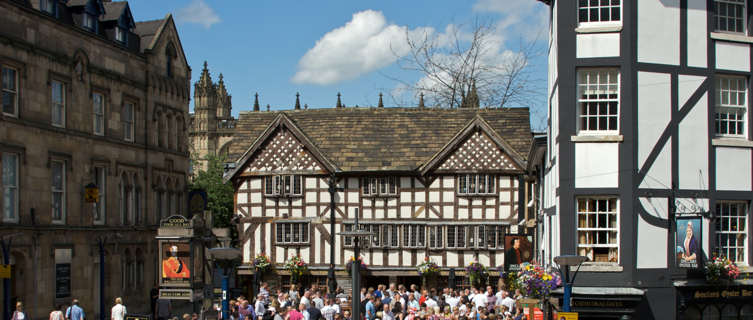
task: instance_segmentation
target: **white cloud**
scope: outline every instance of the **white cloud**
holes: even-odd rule
[[[207,30],[214,24],[218,23],[222,20],[213,9],[202,0],[194,0],[189,5],[178,10],[175,15],[175,19],[180,23],[193,23],[203,25]]]
[[[548,6],[538,1],[520,1],[498,0],[478,0],[473,6],[474,12],[498,14],[499,18],[496,24],[499,33],[515,36],[529,41],[536,39],[542,35],[546,35],[545,31],[548,30],[549,9]]]
[[[388,23],[381,11],[366,10],[354,14],[351,20],[346,24],[325,34],[299,61],[298,70],[291,80],[296,83],[327,85],[356,78],[361,75],[387,66],[395,62],[397,58],[409,53],[409,47],[406,41],[406,36],[416,36],[433,32],[432,28],[419,28],[410,30],[406,27]]]

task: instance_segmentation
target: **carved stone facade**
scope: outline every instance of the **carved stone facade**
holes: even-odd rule
[[[190,115],[189,133],[193,170],[199,170],[206,169],[206,161],[208,156],[218,155],[219,156],[226,155],[231,141],[233,137],[236,120],[231,116],[232,104],[232,96],[227,93],[222,74],[220,74],[218,83],[213,82],[206,61],[200,78],[194,85],[194,114]]]
[[[189,165],[187,134],[190,72],[172,16],[152,21],[134,22],[128,3],[93,0],[50,1],[0,1],[0,65],[3,77],[3,108],[0,114],[0,154],[2,158],[0,181],[2,217],[0,235],[11,241],[10,258],[12,268],[10,301],[23,301],[31,319],[46,317],[53,308],[77,298],[87,313],[87,318],[97,318],[100,313],[98,299],[103,295],[108,307],[116,296],[122,296],[131,313],[149,313],[149,291],[157,280],[156,267],[158,251],[154,237],[160,217],[183,212],[184,193]],[[99,240],[105,240],[105,292],[99,292]],[[96,184],[100,190],[98,205],[84,201],[85,185]]]

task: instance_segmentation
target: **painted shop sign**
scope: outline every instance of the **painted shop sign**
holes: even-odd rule
[[[693,296],[694,299],[700,299],[698,300],[707,299],[730,298],[745,298],[750,299],[753,295],[753,290],[745,289],[739,289],[712,290],[700,290],[694,291]]]
[[[181,242],[163,242],[160,244],[161,250],[161,284],[167,286],[189,286],[192,278],[191,265],[191,249],[189,243]]]
[[[193,296],[193,291],[190,289],[160,289],[159,294],[159,298],[163,299],[178,300],[192,300]]]
[[[581,300],[573,299],[571,305],[574,307],[588,307],[611,308],[624,308],[628,307],[625,301],[613,300]]]
[[[182,216],[174,215],[176,216],[171,216],[161,221],[160,227],[171,228],[191,228],[191,225],[190,220]]]
[[[701,245],[703,242],[701,229],[702,223],[702,219],[699,215],[695,217],[678,217],[676,220],[676,236],[675,251],[677,267],[684,268],[697,269],[699,266],[699,262],[702,256],[701,251]]]

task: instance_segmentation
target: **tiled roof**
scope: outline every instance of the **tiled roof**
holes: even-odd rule
[[[126,1],[119,1],[115,2],[104,2],[103,5],[105,10],[105,14],[101,18],[102,21],[110,21],[119,19],[122,14],[125,7],[126,7],[127,3]]]
[[[87,4],[90,0],[70,0],[66,3],[69,7],[78,6],[83,6]]]
[[[415,170],[427,162],[446,145],[478,115],[505,141],[509,144],[521,159],[526,159],[530,150],[532,136],[529,121],[529,110],[525,108],[489,109],[348,108],[331,108],[325,109],[290,110],[271,112],[242,112],[237,123],[233,143],[228,151],[233,160],[239,159],[280,113],[285,113],[291,120],[325,156],[344,172],[373,171],[410,171]]]
[[[137,22],[133,32],[139,35],[141,40],[140,47],[142,51],[148,48],[157,32],[160,26],[164,23],[166,19],[156,19],[158,20],[153,20]]]

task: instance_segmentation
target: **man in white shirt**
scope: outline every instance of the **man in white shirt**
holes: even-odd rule
[[[475,294],[471,299],[477,309],[479,307],[486,308],[487,302],[487,298],[485,294],[477,292],[475,292]],[[476,289],[473,290],[476,291]]]
[[[324,300],[326,305],[320,309],[322,316],[325,320],[333,320],[336,312],[336,310],[333,305],[331,300],[328,298]]]
[[[511,299],[513,298],[509,297],[508,292],[503,290],[501,295],[503,296],[501,304],[504,306],[506,306],[511,312],[514,308],[515,304],[515,299]]]
[[[122,303],[122,299],[118,296],[115,300],[115,305],[111,310],[111,319],[114,320],[124,320],[126,313],[127,313],[126,308]]]
[[[448,295],[450,296],[445,299],[445,301],[453,310],[458,304],[459,302],[459,297],[456,297],[455,293],[453,292],[452,292]]]

